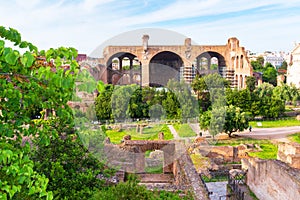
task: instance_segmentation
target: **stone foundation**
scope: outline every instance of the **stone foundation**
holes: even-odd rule
[[[278,145],[278,150],[277,159],[282,161],[283,162],[287,163],[291,167],[300,169],[300,144],[296,143],[282,143]]]
[[[174,173],[175,183],[177,185],[183,185],[188,187],[191,188],[191,189],[195,196],[194,195],[195,200],[209,200],[208,195],[198,173],[197,172],[190,157],[186,151],[181,149],[186,149],[183,147],[179,147],[178,149],[178,146],[182,146],[184,144],[178,143],[176,145],[177,154],[178,154],[182,155],[174,162],[173,175]],[[177,150],[180,149],[182,150]]]
[[[262,160],[255,158],[248,159],[242,159],[242,167],[247,170],[246,183],[259,199],[273,200],[294,200],[299,199],[300,195],[300,170],[292,168],[285,163],[277,160]]]

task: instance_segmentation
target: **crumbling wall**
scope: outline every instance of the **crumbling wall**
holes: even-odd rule
[[[208,195],[198,173],[197,172],[190,157],[187,152],[180,152],[180,157],[174,161],[174,165],[173,172],[175,180],[175,184],[190,187],[195,196],[195,200],[209,200]]]
[[[278,160],[263,160],[256,158],[252,158],[248,159],[242,159],[242,168],[248,170],[247,172],[246,183],[259,199],[292,200],[299,199],[300,195],[300,170],[292,168],[285,163]]]
[[[288,164],[292,167],[300,169],[300,144],[296,143],[282,143],[278,145],[278,150],[277,159]]]

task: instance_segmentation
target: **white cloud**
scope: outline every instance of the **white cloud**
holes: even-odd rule
[[[139,28],[164,28],[173,30],[186,35],[199,43],[225,44],[229,36],[237,36],[247,49],[253,50],[267,48],[287,48],[292,41],[298,40],[300,14],[294,13],[294,15],[279,15],[275,13],[279,10],[287,10],[291,8],[300,7],[300,0],[294,0],[286,1],[278,0],[268,1],[242,0],[176,0],[159,9],[148,9],[157,1],[151,0],[144,0],[131,6],[129,0],[124,1],[108,0],[84,0],[78,1],[56,0],[50,1],[40,0],[24,1],[18,0],[12,1],[0,0],[1,5],[0,10],[0,17],[1,25],[13,27],[20,31],[24,39],[31,41],[39,47],[43,49],[64,45],[77,47],[80,52],[89,53],[101,43],[110,38],[123,32]],[[246,12],[246,10],[258,8],[256,7],[264,7],[264,10],[259,12],[254,15],[228,16],[228,13],[239,12]],[[193,17],[200,17],[201,21],[189,20],[185,22],[175,23],[179,19],[188,19]],[[219,15],[225,18],[215,18],[211,20],[212,15]],[[172,24],[165,23],[172,20]],[[211,21],[204,21],[209,18]],[[277,5],[276,7],[270,6]]]
[[[101,5],[106,4],[115,0],[85,0],[79,5],[84,7],[82,8],[88,11],[90,11]]]
[[[40,2],[40,0],[25,0],[27,1],[21,0],[16,0],[16,4],[21,7],[23,8],[27,8],[28,9],[36,7]]]

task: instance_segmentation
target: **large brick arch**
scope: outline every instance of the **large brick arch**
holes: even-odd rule
[[[116,85],[125,85],[134,83],[139,84],[140,84],[140,80],[138,83],[134,78],[134,77],[142,75],[141,74],[140,70],[136,69],[133,69],[133,64],[136,64],[133,62],[138,62],[137,64],[141,66],[140,61],[136,60],[133,59],[137,58],[138,59],[139,58],[135,55],[129,52],[117,52],[109,56],[106,62],[107,72],[107,82]],[[124,69],[122,64],[124,58],[128,58],[128,60],[127,64],[129,65],[130,69]],[[115,61],[112,59],[117,59],[117,63],[112,62]],[[113,65],[117,65],[118,66],[113,66]]]
[[[225,77],[223,71],[226,70],[226,61],[224,56],[218,52],[212,51],[207,51],[198,55],[194,61],[194,66],[199,74],[203,75],[213,73],[219,73],[220,75]],[[212,69],[212,58],[217,58],[218,60],[218,64],[217,62],[218,68],[216,69]],[[207,63],[202,63],[202,58],[205,58]]]
[[[171,79],[179,79],[180,70],[183,66],[183,60],[181,56],[174,52],[170,51],[161,51],[152,56],[152,57],[149,62],[149,77],[150,81],[149,85],[152,86],[166,86],[168,81]]]
[[[239,80],[235,79],[236,75],[245,77],[248,76],[253,76],[253,71],[249,61],[244,47],[241,47],[238,39],[234,37],[228,39],[226,45],[192,45],[190,37],[183,41],[183,45],[148,45],[149,36],[148,35],[140,46],[107,46],[103,52],[103,58],[98,59],[107,67],[108,80],[105,82],[111,83],[110,77],[112,76],[109,65],[110,59],[115,56],[124,53],[135,55],[141,63],[142,67],[141,68],[140,77],[142,86],[146,86],[151,84],[150,63],[153,57],[162,52],[168,51],[178,55],[182,61],[181,77],[186,83],[191,83],[196,74],[194,66],[194,60],[201,54],[206,52],[216,57],[220,58],[219,66],[223,69],[218,71],[221,75],[231,82],[231,87],[245,88],[246,84],[241,84]]]

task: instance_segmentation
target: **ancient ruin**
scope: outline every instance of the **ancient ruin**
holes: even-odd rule
[[[96,80],[101,80],[105,83],[117,84],[121,85],[134,83],[144,86],[165,86],[169,79],[183,80],[187,83],[191,83],[196,74],[218,73],[223,77],[230,81],[232,87],[243,88],[247,87],[245,82],[247,76],[253,76],[253,71],[246,54],[245,48],[240,46],[238,38],[229,38],[226,45],[193,45],[190,38],[186,38],[182,45],[151,45],[151,36],[144,35],[140,46],[108,46],[104,48],[102,58],[86,60],[80,62],[82,67],[89,68]]]
[[[153,184],[163,184],[162,189],[171,188],[174,190],[191,191],[195,194],[195,199],[202,200],[208,199],[208,195],[202,182],[189,156],[183,143],[179,142],[163,140],[160,136],[160,140],[149,141],[143,140],[132,140],[128,139],[123,141],[123,143],[116,145],[109,143],[109,139],[107,138],[105,143],[104,150],[106,156],[109,164],[110,165],[116,168],[120,171],[124,171],[128,173],[134,173],[140,176],[142,184],[152,183]],[[162,151],[163,157],[163,174],[147,174],[145,171],[145,152],[149,150],[158,150]]]

